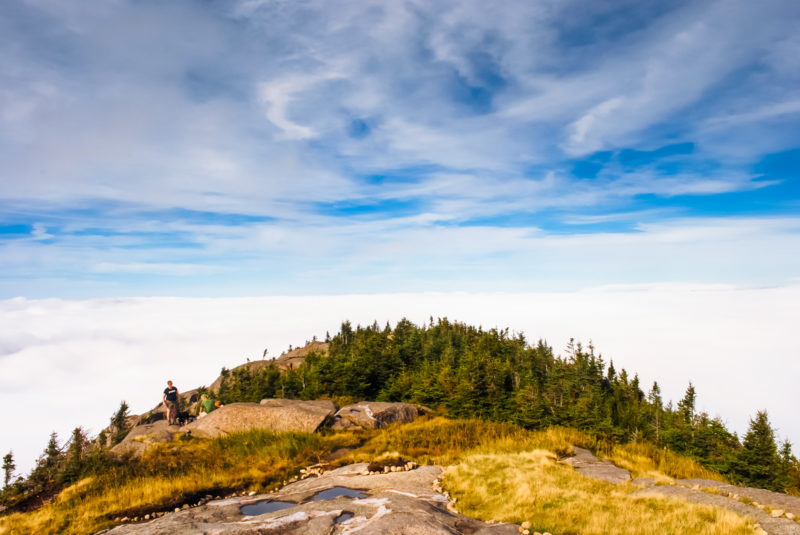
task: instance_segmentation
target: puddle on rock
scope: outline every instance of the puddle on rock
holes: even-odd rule
[[[354,513],[345,511],[346,512],[343,512],[338,516],[334,519],[334,522],[338,524],[346,521],[349,520],[354,517]]]
[[[263,500],[258,502],[242,506],[240,510],[243,515],[252,516],[256,516],[294,507],[298,504],[291,502],[287,502],[267,500]]]
[[[323,490],[313,495],[311,499],[313,501],[322,501],[331,500],[342,496],[352,498],[364,498],[368,495],[360,490],[337,486],[332,488]]]

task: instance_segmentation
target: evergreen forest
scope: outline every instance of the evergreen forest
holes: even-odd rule
[[[789,441],[778,442],[766,411],[757,411],[744,438],[728,430],[722,421],[696,409],[697,392],[691,382],[678,403],[664,402],[657,381],[645,389],[637,376],[604,361],[592,345],[571,342],[560,357],[542,339],[531,345],[523,334],[495,329],[488,330],[445,319],[431,320],[428,325],[418,326],[404,318],[392,329],[390,325],[356,326],[344,321],[338,334],[325,340],[330,343],[328,356],[312,352],[298,369],[281,372],[275,365],[251,372],[246,368],[223,370],[223,381],[218,397],[223,403],[254,401],[270,397],[309,399],[328,398],[351,400],[401,401],[422,404],[458,418],[479,418],[491,421],[513,423],[532,430],[555,425],[576,428],[614,443],[646,441],[692,458],[739,484],[796,493],[800,484],[800,468]]]

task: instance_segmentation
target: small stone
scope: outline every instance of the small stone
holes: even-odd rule
[[[793,513],[789,512],[788,511],[785,515],[787,519],[793,520],[795,519],[795,515]]]
[[[521,527],[524,529],[529,529],[531,526],[531,522],[529,521],[524,521],[523,523],[522,521]]]
[[[125,516],[126,517],[123,517],[120,521],[124,523],[124,522],[128,522],[130,520],[129,517]]]
[[[131,520],[134,522],[138,522],[139,518],[138,516],[135,517]]]
[[[174,512],[180,512],[181,509],[176,507],[174,510]]]
[[[545,532],[541,535],[551,535],[549,532]]]
[[[370,471],[366,469],[361,472],[361,475],[366,476],[366,475],[370,475],[371,472]]]
[[[522,532],[523,535],[530,535],[530,531],[528,529],[524,529]]]
[[[780,509],[776,509],[771,511],[771,516],[775,518],[778,518],[783,516],[785,511]]]
[[[144,516],[144,520],[150,520],[150,514],[147,514]]]
[[[389,473],[390,469],[390,467],[389,466],[385,466],[383,471],[385,472],[383,473]]]
[[[187,504],[185,504],[180,508],[184,510],[189,509],[189,505]]]
[[[248,493],[248,496],[253,496],[257,493],[254,491],[252,491]]]

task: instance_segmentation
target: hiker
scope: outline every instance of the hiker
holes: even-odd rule
[[[177,388],[173,386],[173,382],[168,379],[167,387],[164,391],[163,400],[162,400],[167,412],[168,425],[176,425],[178,417],[178,399],[179,393]]]
[[[215,402],[208,398],[207,394],[202,394],[199,404],[199,409],[198,418],[204,417],[211,412],[216,409]]]

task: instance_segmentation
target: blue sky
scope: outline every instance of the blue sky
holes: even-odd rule
[[[769,286],[795,283],[800,272],[800,3],[784,1],[630,2],[545,1],[539,2],[328,2],[269,0],[202,2],[13,0],[3,3],[0,38],[0,297],[47,297],[285,295],[436,291],[516,291],[571,290],[600,285],[679,282]]]

